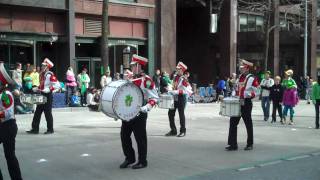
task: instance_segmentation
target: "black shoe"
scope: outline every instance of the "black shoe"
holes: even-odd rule
[[[182,137],[186,136],[186,132],[181,132],[176,136],[178,137]]]
[[[176,136],[177,134],[177,132],[175,131],[170,131],[166,134],[164,135],[167,136]]]
[[[139,169],[147,167],[147,163],[142,163],[138,162],[138,163],[132,166],[132,169]]]
[[[315,129],[319,129],[319,126],[316,126]]]
[[[49,131],[44,132],[44,134],[53,134],[54,133],[53,129],[52,131],[47,130]]]
[[[127,167],[135,162],[136,161],[130,161],[126,160],[120,165],[120,169],[129,168]]]
[[[252,150],[253,148],[253,146],[252,145],[248,145],[243,149],[246,151]]]
[[[234,151],[238,150],[238,147],[236,146],[229,146],[225,147],[225,150],[228,151]]]
[[[28,131],[25,131],[29,134],[39,134],[39,131],[32,129]]]

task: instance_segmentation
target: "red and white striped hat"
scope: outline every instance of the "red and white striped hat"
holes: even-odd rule
[[[46,65],[49,69],[53,67],[55,65],[47,58],[46,57],[42,63],[44,65]]]
[[[178,63],[176,67],[176,69],[182,69],[183,72],[187,70],[187,66],[182,62],[181,61],[179,62]]]
[[[148,63],[148,59],[145,58],[141,56],[139,56],[135,54],[132,56],[132,59],[131,64],[136,64],[137,63],[143,66],[144,66]]]
[[[0,62],[0,80],[3,85],[10,84],[14,84],[14,82],[11,77],[10,77],[5,69],[4,64],[3,62]]]

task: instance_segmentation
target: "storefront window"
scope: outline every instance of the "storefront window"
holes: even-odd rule
[[[247,32],[248,25],[247,16],[246,14],[240,14],[239,19],[240,28],[240,32]]]
[[[259,31],[263,31],[264,25],[263,17],[259,16],[257,16],[256,19],[256,30]]]
[[[256,17],[252,15],[249,15],[248,18],[248,31],[256,31]]]

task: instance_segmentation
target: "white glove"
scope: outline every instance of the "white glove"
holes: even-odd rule
[[[39,91],[38,87],[33,87],[32,90],[34,92],[38,92]]]
[[[146,104],[146,105],[141,107],[140,110],[140,112],[146,113],[152,109],[152,106],[150,104]]]

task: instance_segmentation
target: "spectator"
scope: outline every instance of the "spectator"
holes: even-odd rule
[[[261,105],[263,110],[264,116],[264,121],[268,121],[269,117],[270,105],[270,88],[274,85],[274,81],[271,77],[270,79],[271,72],[270,71],[266,71],[263,79],[262,80],[260,84],[261,90]]]
[[[305,99],[307,100],[307,104],[310,104],[311,95],[312,87],[312,79],[308,76],[306,76],[305,82],[306,86],[305,93]]]
[[[217,87],[217,95],[218,99],[217,97],[218,101],[216,102],[218,102],[223,99],[224,95],[225,95],[226,87],[226,81],[224,79],[220,79],[218,82]],[[219,80],[219,77],[218,78]]]
[[[162,72],[162,74],[160,84],[160,92],[161,94],[166,93],[170,90],[172,90],[172,81],[171,81],[168,73],[164,72]]]
[[[33,67],[33,71],[30,76],[32,79],[32,86],[35,87],[39,87],[40,83],[39,74],[37,71],[37,69],[34,65]]]
[[[25,73],[24,74],[23,78],[24,82],[24,86],[23,88],[25,93],[27,94],[31,94],[33,93],[32,88],[33,84],[32,83],[32,79],[31,75],[33,70],[32,67],[33,66],[29,66]]]
[[[157,69],[155,75],[153,77],[153,81],[155,84],[156,89],[159,94],[160,91],[160,85],[161,77],[161,73],[159,69]]]
[[[74,94],[75,94],[77,85],[74,72],[72,67],[70,66],[67,71],[66,74],[66,104],[69,105],[70,105],[71,99]]]
[[[95,99],[95,95],[97,91],[95,88],[92,87],[88,89],[87,100],[89,110],[94,111],[98,111],[99,107],[99,104],[93,99]]]
[[[90,79],[89,75],[87,73],[87,69],[85,68],[84,67],[82,71],[77,77],[78,83],[80,91],[81,99],[81,104],[82,106],[86,106],[87,102],[86,103],[87,88],[89,87]]]
[[[293,125],[294,107],[295,106],[297,105],[298,101],[297,86],[294,80],[291,78],[293,74],[293,70],[289,70],[285,72],[286,78],[283,83],[285,86],[285,88],[283,98],[283,103],[284,107],[283,112],[283,117],[284,125],[286,122],[286,118],[288,110],[290,110],[290,120],[289,125]]]
[[[101,77],[100,84],[102,89],[111,82],[112,82],[112,78],[110,74],[110,70],[109,66],[108,66],[106,71],[104,75]]]
[[[315,128],[318,129],[319,129],[319,115],[320,99],[320,76],[318,76],[317,81],[313,86],[312,89],[312,101],[315,106],[316,119],[315,120]]]
[[[114,80],[115,81],[121,80],[120,73],[117,72],[115,75]]]
[[[270,100],[272,100],[273,104],[272,119],[271,123],[277,122],[276,121],[276,112],[278,109],[278,113],[279,115],[281,120],[280,121],[283,125],[282,108],[282,104],[281,106],[283,95],[283,88],[280,83],[281,82],[281,78],[280,76],[276,76],[274,82],[275,80],[275,84],[271,87],[270,92]]]
[[[21,90],[22,86],[22,69],[21,71],[22,66],[21,63],[16,63],[16,67],[14,71],[13,69],[12,76],[12,78],[15,82],[15,87],[16,85],[15,89]]]

